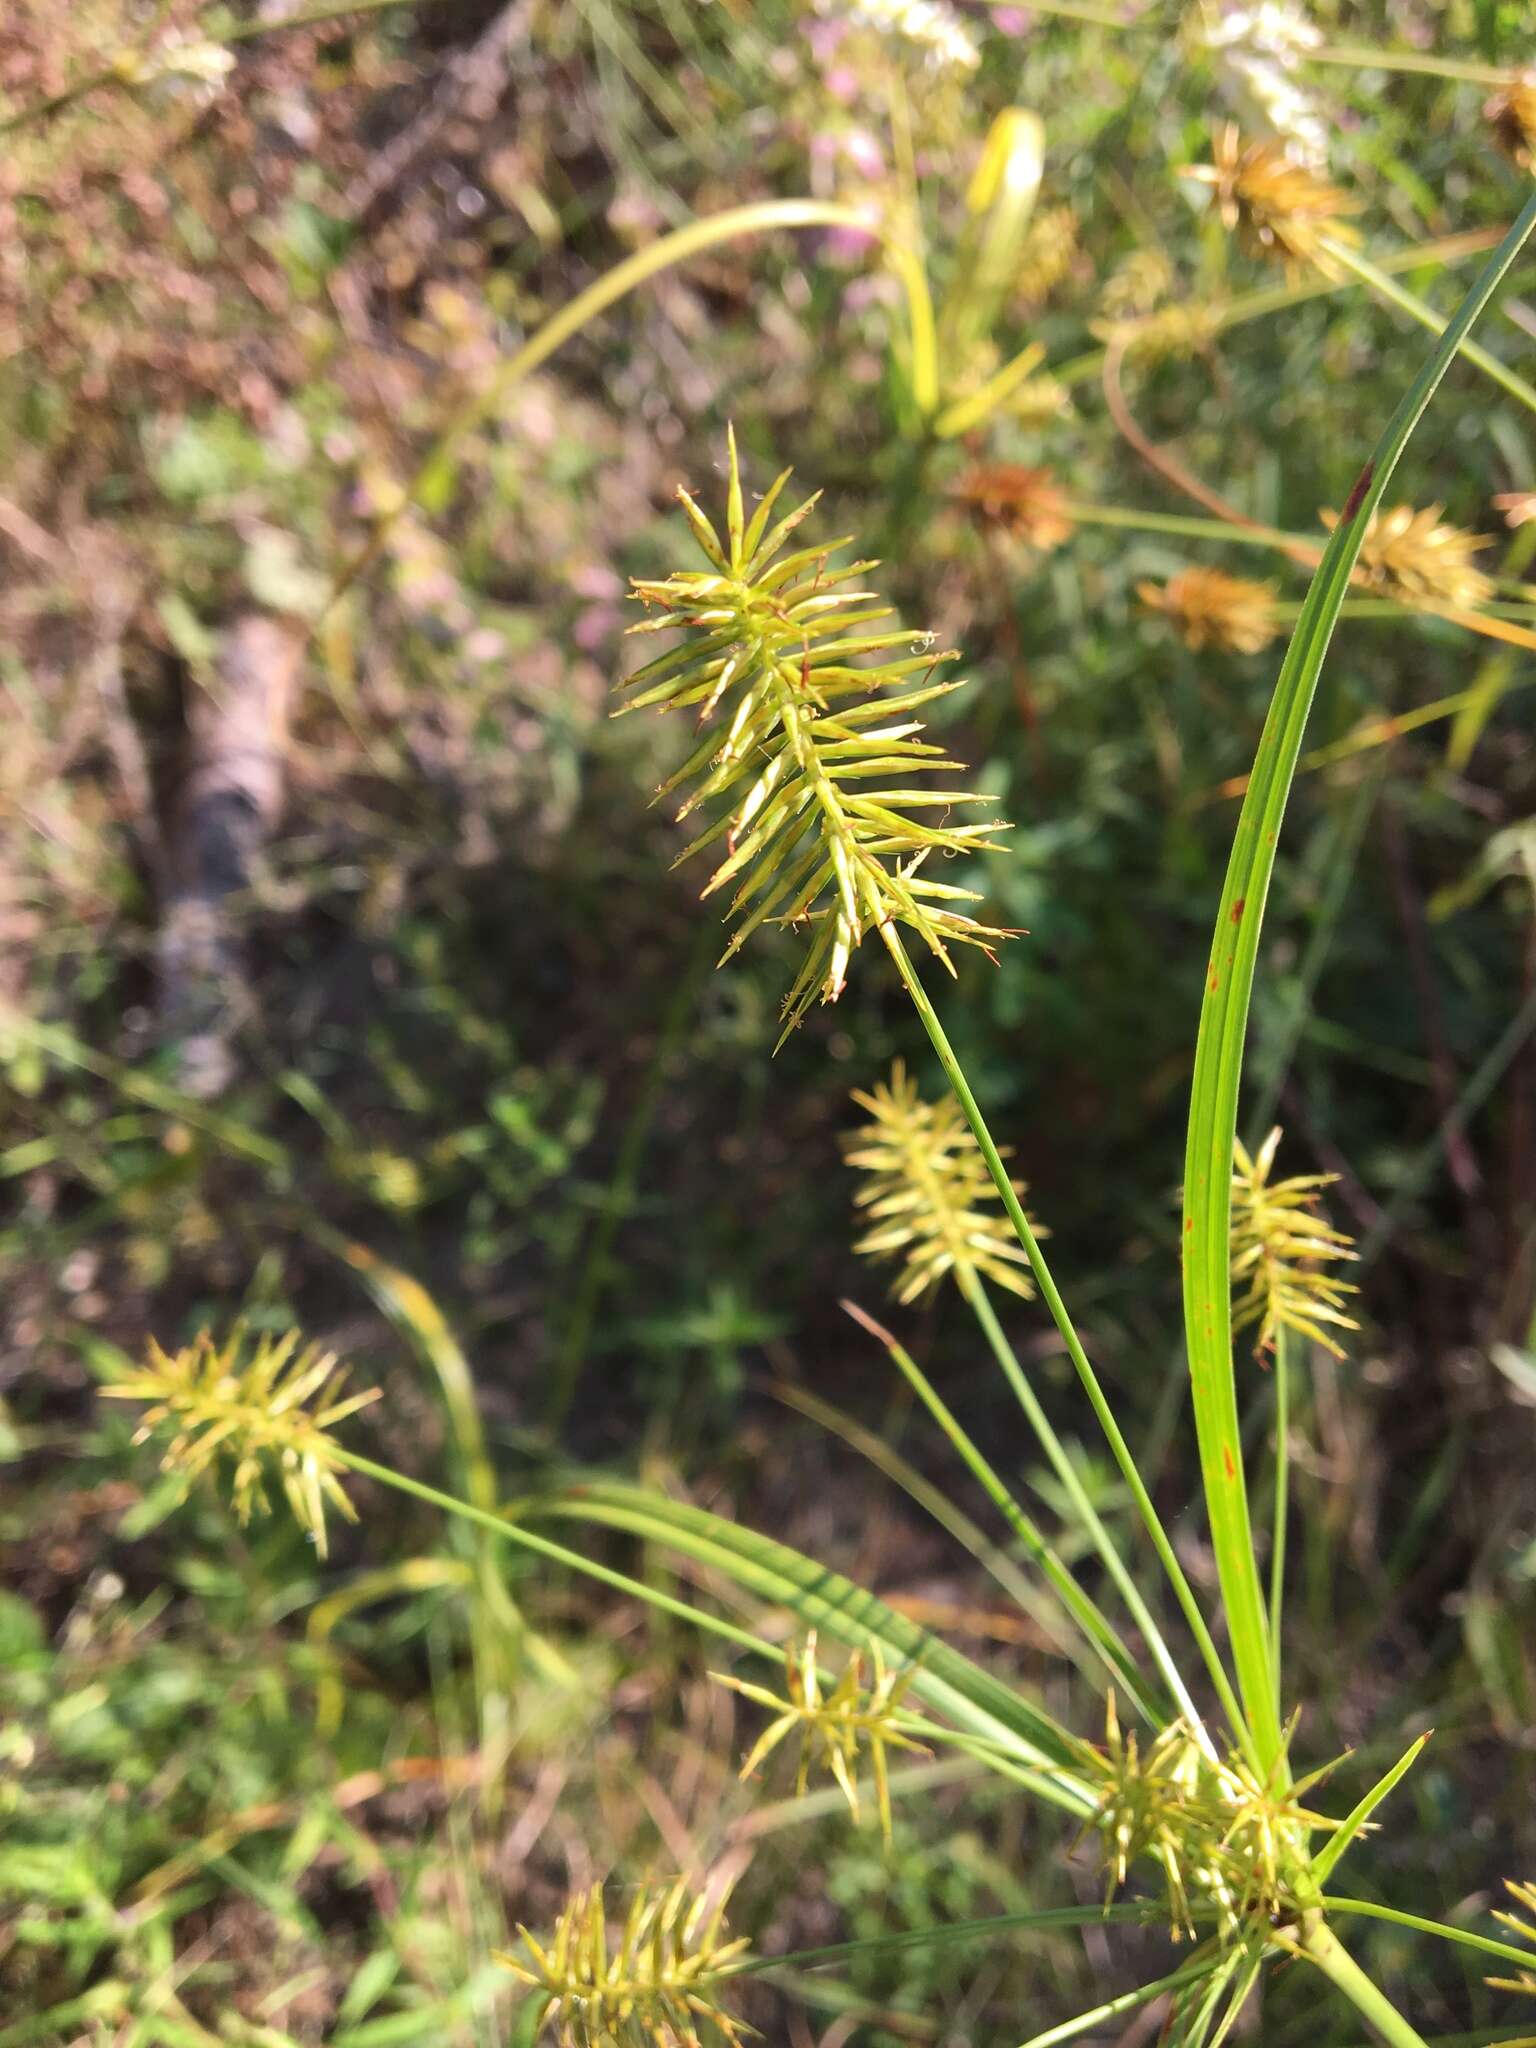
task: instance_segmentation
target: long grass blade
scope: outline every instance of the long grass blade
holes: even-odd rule
[[[1263,914],[1284,814],[1316,685],[1367,524],[1418,421],[1464,339],[1536,225],[1534,196],[1493,255],[1385,429],[1353,490],[1312,581],[1276,685],[1240,818],[1217,917],[1202,1004],[1186,1151],[1184,1231],[1185,1327],[1203,1481],[1238,1684],[1262,1764],[1284,1772],[1284,1743],[1275,1693],[1264,1592],[1256,1560],[1242,1459],[1231,1335],[1229,1252],[1231,1162],[1247,1025]]]
[[[1076,1778],[1073,1739],[1052,1718],[1018,1692],[842,1576],[785,1545],[705,1511],[620,1482],[594,1482],[527,1503],[522,1512],[575,1518],[622,1529],[714,1568],[754,1595],[788,1609],[805,1623],[861,1651],[878,1647],[892,1665],[916,1665],[911,1691],[958,1726],[996,1742],[1039,1775],[1041,1794],[1066,1810],[1086,1816],[1096,1805],[1092,1793]]]

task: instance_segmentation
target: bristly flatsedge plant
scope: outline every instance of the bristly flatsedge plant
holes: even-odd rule
[[[539,1517],[602,1524],[688,1556],[804,1624],[781,1694],[725,1675],[774,1718],[748,1762],[795,1734],[857,1805],[856,1767],[867,1755],[888,1817],[887,1747],[949,1748],[988,1766],[1102,1842],[1106,1906],[1022,1914],[925,1934],[961,1942],[1008,1929],[1162,1921],[1187,1948],[1157,1980],[1031,2038],[1044,2048],[1168,1996],[1167,2040],[1215,2048],[1270,1964],[1297,1959],[1317,1968],[1392,2048],[1422,2048],[1421,2037],[1340,1943],[1335,1923],[1363,1913],[1464,1945],[1504,1965],[1503,1988],[1536,1995],[1536,1891],[1514,1885],[1509,1942],[1331,1892],[1334,1867],[1418,1755],[1423,1738],[1341,1819],[1312,1805],[1325,1770],[1295,1775],[1282,1675],[1286,1345],[1349,1327],[1343,1282],[1319,1270],[1349,1248],[1314,1212],[1315,1184],[1272,1182],[1273,1147],[1251,1159],[1237,1147],[1237,1105],[1263,912],[1311,701],[1363,541],[1410,433],[1536,221],[1534,197],[1493,255],[1381,436],[1329,538],[1292,635],[1254,762],[1219,907],[1202,1000],[1184,1169],[1184,1324],[1204,1494],[1220,1588],[1220,1615],[1208,1616],[1184,1573],[1012,1180],[907,947],[954,973],[956,948],[990,949],[1011,935],[972,916],[970,893],[932,873],[932,856],[996,849],[1005,826],[958,809],[984,800],[923,778],[959,774],[914,714],[953,687],[929,638],[899,627],[865,582],[872,564],[833,565],[838,543],[805,538],[814,500],[780,513],[786,471],[750,511],[732,438],[723,526],[682,496],[705,566],[635,585],[650,614],[640,629],[679,637],[627,682],[627,708],[691,708],[701,736],[666,786],[709,820],[688,850],[723,849],[706,893],[729,890],[730,954],[763,925],[800,930],[809,942],[784,1004],[786,1032],[819,1000],[836,1000],[863,940],[878,936],[924,1026],[954,1101],[926,1104],[901,1074],[862,1101],[873,1120],[852,1153],[868,1182],[866,1251],[902,1260],[901,1299],[952,1278],[977,1319],[1133,1629],[1091,1597],[896,1337],[857,1310],[1038,1567],[1062,1641],[1103,1676],[1104,1735],[1095,1741],[816,1561],[705,1511],[616,1482],[589,1482],[503,1511],[444,1493],[345,1448],[332,1432],[367,1396],[334,1400],[331,1360],[243,1338],[152,1361],[109,1391],[151,1403],[144,1430],[174,1424],[167,1460],[191,1476],[232,1455],[237,1510],[254,1511],[268,1467],[317,1543],[350,1470],[693,1623],[748,1657],[783,1658],[763,1636],[601,1564],[528,1526]],[[613,1941],[601,1893],[584,1892],[513,1967],[562,2043],[738,2040],[725,2000],[733,1979],[756,1969],[834,1959],[865,1943],[793,1958],[755,1959],[725,1929],[722,1903],[675,1886],[639,1899]],[[1115,1459],[1196,1653],[1182,1658],[1081,1484],[996,1316],[991,1286],[1044,1301]],[[1241,1448],[1233,1286],[1273,1352],[1278,1415],[1270,1583],[1264,1585]],[[909,266],[914,382],[929,432],[956,431],[936,384],[926,286]],[[722,229],[645,259],[520,353],[518,375],[622,291]],[[740,210],[739,228],[828,221],[838,209],[792,204]],[[1110,1903],[1137,1868],[1153,1876],[1163,1897]],[[852,1652],[840,1674],[822,1671],[816,1643],[830,1635]]]

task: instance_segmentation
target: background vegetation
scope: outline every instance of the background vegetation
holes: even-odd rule
[[[1308,572],[1253,524],[1315,545],[1426,349],[1421,328],[1353,276],[1282,267],[1231,238],[1198,180],[1225,117],[1324,151],[1372,261],[1435,244],[1395,275],[1442,314],[1530,187],[1485,111],[1494,77],[1530,55],[1524,0],[1313,7],[1314,44],[1266,73],[1254,17],[1169,8],[436,1],[335,13],[14,0],[0,25],[0,934],[0,2044],[500,2042],[527,2009],[490,1952],[584,1884],[720,1864],[740,1873],[733,1919],[765,1954],[1092,1895],[1098,1877],[995,1783],[952,1760],[906,1767],[889,1852],[827,1793],[735,1784],[753,1723],[687,1631],[599,1587],[460,1545],[363,1482],[324,1559],[282,1517],[243,1528],[209,1488],[186,1511],[98,1386],[158,1339],[298,1324],[386,1390],[356,1434],[405,1470],[494,1504],[571,1465],[646,1477],[825,1557],[1089,1724],[1079,1682],[910,1496],[927,1480],[976,1508],[838,1298],[885,1313],[1011,1477],[1055,1499],[958,1304],[885,1311],[885,1277],[860,1262],[839,1137],[894,1053],[931,1080],[892,977],[868,973],[770,1057],[789,951],[768,937],[718,978],[719,926],[652,791],[685,751],[666,721],[606,721],[632,576],[663,576],[689,548],[677,483],[717,504],[727,420],[757,490],[791,460],[825,534],[856,530],[905,615],[961,649],[971,685],[934,717],[1013,828],[1007,853],[966,862],[991,919],[1029,932],[948,996],[947,1025],[1020,1174],[1192,1580],[1209,1591],[1178,1307],[1176,1181],[1209,929],[1281,643],[1186,645],[1165,587],[1193,563],[1269,580],[1279,632]],[[1482,534],[1506,640],[1364,597],[1340,626],[1279,858],[1242,1128],[1286,1124],[1288,1170],[1338,1173],[1333,1215],[1359,1238],[1362,1335],[1348,1364],[1314,1348],[1296,1389],[1292,1684],[1310,1757],[1359,1744],[1372,1777],[1429,1725],[1436,1739],[1400,1794],[1414,1818],[1356,1880],[1465,1918],[1536,1861],[1536,1342],[1536,841],[1528,567],[1536,442],[1520,402],[1460,363],[1408,452],[1391,495]],[[1043,363],[974,429],[936,440],[914,422],[903,290],[870,236],[835,228],[731,240],[655,277],[514,386],[498,367],[593,279],[690,217],[791,195],[911,207],[941,296],[972,256],[967,190],[995,117],[1021,106],[1045,122],[1040,194],[989,325],[939,331],[947,398],[961,404],[1030,341]],[[1136,1953],[1092,1930],[1041,1942],[883,1951],[744,2002],[772,2040],[1008,2042],[1128,1982]],[[1445,2035],[1491,2019],[1479,1972],[1374,1927],[1363,1950]],[[1039,1305],[1008,1301],[1005,1322],[1052,1415],[1074,1430],[1071,1370]],[[1271,1980],[1257,2025],[1266,2043],[1354,2037],[1296,1971]],[[1483,339],[1517,367],[1536,327],[1527,259]],[[1132,1527],[1113,1467],[1084,1444],[1080,1471],[1112,1528]]]

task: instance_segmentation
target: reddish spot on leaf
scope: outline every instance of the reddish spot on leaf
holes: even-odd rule
[[[1236,1479],[1236,1466],[1230,1446],[1224,1444],[1222,1448],[1223,1462],[1226,1475],[1229,1481]]]
[[[1353,486],[1341,517],[1341,523],[1346,524],[1354,517],[1373,479],[1374,467],[1373,463],[1367,463]]]
[[[1214,972],[1210,976],[1209,985],[1209,991],[1213,994],[1217,992],[1219,987],[1219,980]]]
[[[1231,922],[1235,925],[1240,923],[1245,906],[1246,898],[1240,897],[1234,903],[1231,913]]]
[[[1192,1232],[1194,1225],[1192,1216],[1185,1219],[1184,1228],[1186,1233]]]

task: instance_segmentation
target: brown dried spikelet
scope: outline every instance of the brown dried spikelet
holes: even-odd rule
[[[1343,243],[1359,239],[1340,217],[1357,209],[1356,204],[1346,193],[1293,159],[1283,141],[1269,140],[1243,145],[1235,124],[1227,123],[1215,135],[1212,164],[1188,168],[1183,175],[1212,186],[1221,220],[1250,256],[1280,260],[1292,267],[1309,265],[1328,272],[1329,258],[1322,238],[1328,235]]]
[[[1494,595],[1494,582],[1472,565],[1471,556],[1493,545],[1490,539],[1442,522],[1443,505],[1434,504],[1416,510],[1404,504],[1372,513],[1361,544],[1358,566],[1363,579],[1408,602],[1427,600],[1462,609],[1476,608]],[[1319,519],[1330,532],[1337,526],[1339,514],[1323,509]]]
[[[1007,463],[980,464],[963,474],[952,488],[955,499],[971,508],[980,523],[996,528],[1044,553],[1055,549],[1072,535],[1076,527],[1065,496],[1049,468]]]
[[[1516,74],[1499,87],[1484,104],[1483,115],[1491,127],[1497,144],[1518,167],[1529,172],[1536,169],[1536,69],[1527,69]]]
[[[1244,654],[1255,654],[1267,646],[1280,630],[1274,614],[1276,591],[1274,584],[1235,577],[1215,569],[1194,566],[1176,573],[1164,586],[1142,581],[1136,591],[1145,606],[1169,619],[1189,647],[1198,652],[1208,646]]]

